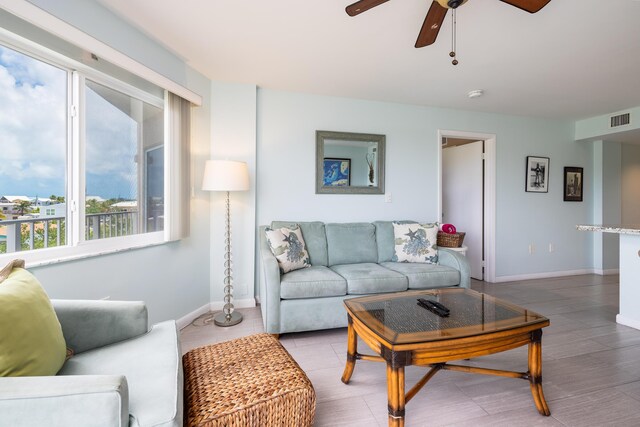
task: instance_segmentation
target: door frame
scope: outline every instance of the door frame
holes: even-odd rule
[[[443,138],[459,138],[481,140],[485,142],[484,165],[484,257],[484,281],[494,283],[496,280],[496,252],[495,248],[496,212],[496,135],[487,133],[447,130],[440,129],[437,131],[438,151],[438,217],[441,222],[442,216],[442,174],[443,170],[442,161],[442,142]]]

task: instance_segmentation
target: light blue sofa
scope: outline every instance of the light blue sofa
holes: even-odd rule
[[[183,422],[183,374],[178,332],[174,320],[158,323],[148,330],[147,310],[143,302],[52,300],[68,347],[74,349],[76,354],[66,361],[58,375],[46,377],[0,377],[0,426],[48,426],[103,426],[107,427],[181,426]]]
[[[347,319],[343,303],[345,298],[374,294],[457,286],[469,288],[470,284],[468,259],[456,252],[440,248],[438,264],[408,263],[391,262],[394,252],[394,235],[392,221],[378,221],[371,223],[338,223],[273,221],[270,228],[300,226],[310,258],[312,267],[281,274],[277,262],[270,249],[265,234],[265,226],[259,226],[260,250],[260,303],[265,331],[274,334],[346,327]]]

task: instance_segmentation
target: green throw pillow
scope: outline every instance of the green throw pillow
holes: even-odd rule
[[[4,280],[0,279],[0,377],[9,376],[44,376],[55,375],[61,368],[65,361],[66,347],[61,327],[51,303],[46,293],[37,279],[25,269],[14,267]]]

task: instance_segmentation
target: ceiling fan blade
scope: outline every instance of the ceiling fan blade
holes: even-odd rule
[[[446,15],[448,9],[443,7],[437,2],[433,1],[431,6],[426,16],[423,24],[415,44],[416,48],[424,47],[430,45],[435,42],[441,26]]]
[[[531,13],[535,13],[540,10],[550,2],[550,0],[501,0],[501,1],[521,9]]]
[[[346,7],[345,9],[348,15],[353,17],[370,9],[384,3],[389,0],[360,0]]]

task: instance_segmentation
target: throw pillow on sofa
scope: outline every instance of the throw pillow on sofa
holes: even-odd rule
[[[395,253],[391,261],[398,262],[429,263],[437,263],[438,259],[437,240],[438,224],[420,224],[416,223],[410,224],[402,224],[393,222],[395,245]]]
[[[0,376],[46,376],[55,375],[64,364],[66,355],[65,341],[60,324],[48,296],[37,279],[24,268],[24,260],[14,260],[0,271]]]
[[[302,233],[299,225],[292,229],[286,228],[272,229],[268,227],[265,231],[270,248],[277,260],[281,271],[284,273],[304,268],[311,267],[310,258],[306,248]]]

